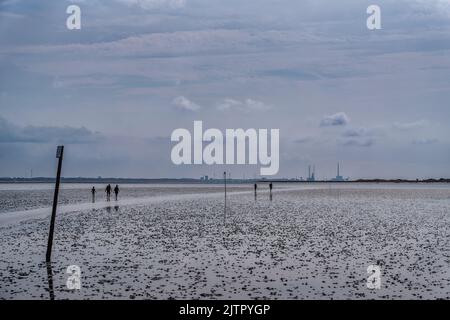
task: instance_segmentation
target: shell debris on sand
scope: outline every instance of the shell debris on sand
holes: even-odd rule
[[[259,193],[256,202],[252,192],[241,192],[246,186],[236,188],[235,193],[231,191],[227,201],[227,214],[225,222],[222,195],[203,196],[208,192],[218,192],[214,187],[204,186],[191,191],[187,186],[165,191],[177,195],[198,193],[193,197],[164,199],[156,202],[117,205],[113,200],[110,207],[85,209],[57,216],[52,266],[55,299],[303,299],[424,299],[450,298],[450,209],[449,188],[391,188],[385,185],[370,188],[327,186],[322,187],[290,189],[274,192],[271,202],[265,189]],[[48,218],[41,218],[0,226],[2,241],[0,252],[0,299],[48,299],[48,280],[44,261],[48,231]],[[380,265],[382,271],[381,290],[367,290],[367,267],[372,264]],[[78,265],[81,269],[81,290],[68,290],[66,268],[70,265]],[[155,197],[166,193],[158,191]]]

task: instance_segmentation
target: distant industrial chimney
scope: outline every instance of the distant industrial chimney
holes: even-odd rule
[[[308,176],[307,181],[311,182],[315,181],[315,165],[314,165],[311,173],[311,165],[309,165],[308,168]]]
[[[337,174],[335,178],[331,180],[334,181],[344,181],[344,179],[340,174],[340,164],[338,161],[337,166]]]

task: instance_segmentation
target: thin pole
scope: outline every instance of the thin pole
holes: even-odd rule
[[[52,213],[49,233],[47,250],[46,257],[46,262],[50,262],[51,258],[52,244],[53,242],[54,228],[58,198],[60,181],[61,171],[63,156],[64,146],[58,146],[57,150],[57,154],[56,157],[59,158],[58,164],[57,175],[55,185]]]
[[[226,174],[226,172],[224,172],[224,204],[225,202],[224,207],[224,218],[226,218],[226,207],[227,193]]]
[[[49,290],[50,300],[55,300],[54,290],[53,283],[53,278],[51,262],[48,262],[46,263],[47,269],[48,282]]]

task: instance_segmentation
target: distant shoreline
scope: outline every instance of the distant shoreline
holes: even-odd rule
[[[103,184],[107,183],[124,184],[222,184],[224,179],[210,179],[206,180],[190,178],[163,178],[153,179],[131,178],[80,178],[69,177],[60,179],[62,183],[82,183]],[[227,179],[227,183],[235,184],[258,183],[266,183],[270,182],[275,183],[450,183],[450,178],[441,178],[439,179],[361,179],[341,181],[325,180],[310,181],[295,179]],[[55,178],[44,177],[28,178],[14,178],[2,177],[0,180],[0,184],[11,183],[55,183]]]

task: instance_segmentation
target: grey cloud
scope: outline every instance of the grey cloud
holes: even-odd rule
[[[381,136],[385,134],[386,132],[386,126],[382,125],[377,125],[379,126],[368,127],[350,128],[346,130],[342,133],[342,136],[348,138],[359,138],[366,137]]]
[[[421,5],[410,8],[414,0],[381,1],[383,30],[370,32],[365,27],[365,5],[359,0],[340,2],[325,1],[187,0],[185,8],[173,11],[169,2],[145,0],[80,0],[84,15],[82,32],[68,32],[65,28],[64,3],[60,3],[61,13],[52,1],[9,0],[0,2],[0,32],[0,87],[4,93],[0,98],[1,114],[14,122],[26,123],[32,119],[45,127],[19,127],[9,123],[0,125],[0,141],[44,141],[63,135],[66,139],[78,134],[77,141],[96,141],[96,134],[82,128],[53,128],[51,124],[64,123],[65,119],[118,136],[131,135],[136,138],[170,135],[172,128],[193,126],[187,110],[213,102],[213,107],[231,111],[221,113],[212,108],[198,115],[211,127],[275,127],[292,142],[280,161],[308,154],[321,169],[335,158],[355,164],[349,176],[362,175],[365,164],[372,163],[371,174],[388,176],[393,160],[401,163],[397,169],[406,176],[419,173],[440,175],[449,173],[448,126],[431,125],[449,117],[449,77],[450,19],[436,19],[438,11],[435,0],[418,1]],[[80,143],[71,147],[74,174],[156,176],[160,175],[189,176],[211,173],[213,167],[171,167],[169,140],[162,139],[159,143],[108,137],[97,144]],[[19,161],[39,162],[39,150],[46,148],[50,157],[54,157],[53,145],[41,143],[19,143],[0,143],[1,166],[5,175],[17,172],[31,165]],[[303,164],[285,161],[280,173],[296,175]],[[352,119],[350,125],[347,120],[321,119],[343,109]],[[257,101],[274,104],[269,112],[244,113],[262,106]],[[27,150],[20,161],[12,152],[14,148]],[[417,168],[410,170],[403,163],[411,159],[417,160]],[[363,152],[376,143],[377,152]],[[334,163],[330,163],[330,172],[334,174]],[[429,119],[429,126],[419,119]],[[247,104],[247,97],[254,101]]]
[[[271,69],[273,70],[268,70],[261,72],[262,77],[263,76],[276,77],[285,78],[293,80],[318,80],[319,78],[317,75],[303,70],[283,69]]]
[[[24,127],[16,126],[0,116],[0,143],[46,143],[53,142],[73,144],[80,144],[91,143],[100,141],[104,137],[99,133],[93,132],[84,127],[77,128],[68,126],[61,127],[49,126],[28,126]]]
[[[359,137],[366,136],[367,134],[367,130],[363,128],[358,128],[360,129],[349,129],[345,131],[342,135],[345,137]]]
[[[87,87],[87,88],[95,86],[96,87],[103,87],[108,88],[112,87],[117,81],[117,79],[113,77],[97,77],[67,77],[62,79],[56,76],[52,84],[53,87],[57,89],[59,88],[76,87]]]
[[[393,128],[401,130],[408,130],[422,128],[428,125],[428,121],[424,120],[418,120],[420,121],[410,122],[404,123],[396,122],[393,124]]]
[[[343,126],[347,125],[350,121],[349,117],[343,112],[342,112],[337,113],[332,115],[326,116],[321,120],[320,125],[321,126]]]
[[[433,144],[439,141],[437,140],[439,139],[431,138],[420,138],[422,139],[417,139],[413,140],[413,144],[420,145],[428,145]]]
[[[311,37],[307,31],[296,31],[258,30],[254,31],[216,28],[214,29],[186,30],[167,32],[144,33],[106,42],[81,43],[48,45],[8,46],[0,49],[0,53],[35,54],[72,54],[76,52],[77,56],[84,55],[98,55],[108,57],[128,57],[132,56],[163,57],[190,56],[194,54],[208,54],[215,55],[259,52],[264,49],[269,52],[278,51],[283,48],[289,48],[309,44],[315,44],[319,41]]]
[[[0,117],[0,142],[8,142],[17,141],[18,133],[18,128],[4,119],[5,118]]]
[[[3,19],[23,19],[24,17],[24,15],[17,14],[9,12],[0,12],[0,18]]]
[[[293,142],[294,142],[298,144],[302,144],[307,143],[313,141],[313,138],[309,136],[305,136],[307,137],[302,137],[294,140]]]
[[[235,111],[265,111],[270,109],[271,107],[263,102],[249,98],[242,100],[243,101],[228,98],[222,102],[217,105],[217,110],[222,111],[232,110]]]
[[[174,98],[172,102],[178,108],[182,110],[189,111],[197,111],[202,108],[197,104],[195,103],[183,96],[179,96],[175,98]]]
[[[370,139],[345,139],[338,141],[340,145],[345,146],[365,147],[370,147],[374,145],[375,144],[375,140],[372,138],[368,138]]]
[[[186,0],[116,0],[117,2],[125,4],[131,6],[137,6],[143,9],[152,9],[165,6],[169,7],[173,9],[176,9],[184,7],[186,3]]]

